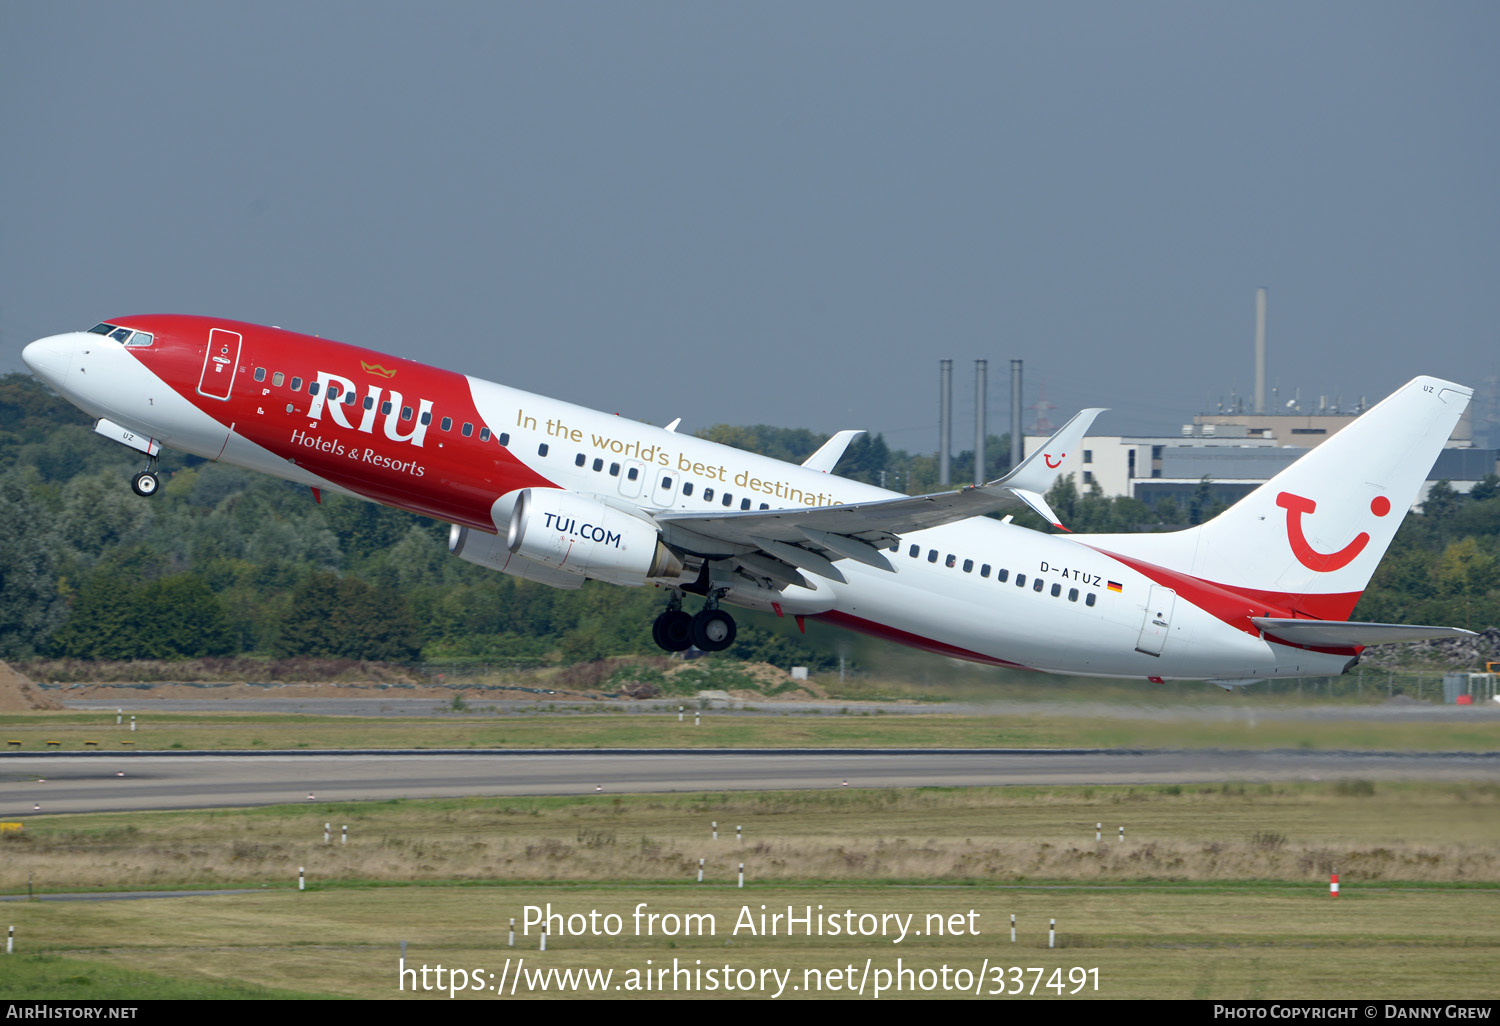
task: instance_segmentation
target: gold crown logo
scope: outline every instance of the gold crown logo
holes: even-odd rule
[[[377,374],[386,378],[392,378],[396,372],[396,369],[387,369],[378,364],[372,364],[361,361],[361,367],[368,373]]]

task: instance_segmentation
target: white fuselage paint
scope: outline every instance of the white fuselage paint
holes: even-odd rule
[[[1342,673],[1350,657],[1277,645],[1237,629],[1178,596],[1160,656],[1135,651],[1153,581],[1121,562],[1063,535],[1047,535],[991,518],[978,518],[902,536],[899,552],[887,552],[894,573],[845,559],[836,562],[847,584],[803,573],[815,587],[760,592],[730,591],[726,603],[771,610],[773,601],[785,615],[834,611],[989,658],[1056,673],[1186,679],[1231,679]],[[834,504],[898,497],[896,493],[469,376],[475,406],[494,430],[509,432],[511,452],[564,489],[623,497],[630,454],[595,445],[595,437],[671,454],[667,464],[637,460],[645,479],[631,501],[648,510],[739,511],[743,497],[774,509],[800,506],[775,495],[775,484]],[[496,504],[501,527],[514,499]],[[738,482],[770,482],[770,490],[752,491]],[[1099,579],[1087,587],[1063,569]],[[656,487],[663,476],[674,479],[669,495]],[[581,441],[558,433],[560,429],[581,431]],[[695,484],[691,498],[681,494],[684,481]],[[619,478],[607,473],[612,462],[622,464]],[[712,502],[701,500],[705,486],[715,489]],[[1032,590],[1038,573],[1045,582],[1043,593]],[[730,508],[720,504],[726,490],[734,497]],[[604,459],[604,471],[591,470],[594,458]],[[995,580],[1000,568],[1010,571],[1006,583]],[[693,472],[694,464],[713,470],[712,476]],[[578,452],[586,455],[584,468],[573,465]],[[1067,599],[1071,587],[1079,587],[1078,601]],[[986,562],[992,566],[988,579],[978,572]],[[1027,575],[1025,587],[1015,585],[1017,573]],[[1090,591],[1097,596],[1093,608],[1084,604]],[[1122,585],[1119,593],[1108,590],[1109,580]],[[1062,585],[1061,596],[1051,596],[1053,583]],[[962,570],[966,558],[974,560],[971,572]],[[920,549],[917,559],[907,555],[914,544]],[[929,551],[938,551],[937,563],[928,562]]]

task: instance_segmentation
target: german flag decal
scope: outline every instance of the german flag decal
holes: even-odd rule
[[[1109,591],[1119,593],[1123,590],[1122,586],[1119,582],[1111,581],[1107,581],[1107,587]]]

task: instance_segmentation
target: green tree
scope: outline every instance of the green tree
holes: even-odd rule
[[[38,480],[34,470],[23,468],[0,476],[0,517],[7,527],[0,535],[0,656],[11,659],[28,657],[44,647],[52,633],[65,619],[68,611],[57,589],[57,561],[45,511],[32,495],[31,486]]]
[[[1458,509],[1463,500],[1462,496],[1454,490],[1448,480],[1444,479],[1432,484],[1422,504],[1422,515],[1440,521],[1453,515]]]
[[[373,587],[356,577],[341,578],[326,572],[311,575],[294,589],[275,644],[277,656],[329,656],[363,660],[407,661],[416,658],[420,648],[419,631],[403,596],[391,589]]]

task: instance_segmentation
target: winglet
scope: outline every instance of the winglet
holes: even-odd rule
[[[1029,507],[1049,522],[1052,526],[1071,533],[1070,529],[1061,524],[1057,516],[1040,493],[1024,489],[1011,488],[1011,491]]]
[[[664,430],[668,432],[675,432],[680,423],[682,418],[678,417],[665,426]]]
[[[1036,506],[1024,493],[1034,493],[1037,501],[1053,484],[1075,456],[1084,436],[1096,417],[1106,409],[1090,408],[1079,412],[1018,466],[993,484],[1010,488],[1036,510]],[[1045,515],[1056,525],[1056,518],[1048,511]]]
[[[830,474],[852,440],[860,435],[865,434],[865,430],[843,430],[836,433],[815,452],[803,462],[802,467]]]

